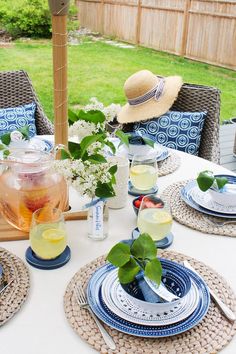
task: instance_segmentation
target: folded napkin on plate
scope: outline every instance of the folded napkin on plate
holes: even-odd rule
[[[144,275],[143,272],[140,272],[136,277],[137,282],[139,289],[140,289],[142,294],[145,301],[153,303],[163,302],[159,296],[151,289],[144,279]]]

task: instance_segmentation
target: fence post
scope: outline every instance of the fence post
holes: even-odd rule
[[[189,12],[191,5],[191,0],[185,0],[185,7],[184,11],[183,26],[182,37],[181,50],[180,55],[183,56],[186,54],[186,49],[188,36],[189,18]]]
[[[140,43],[140,35],[141,19],[141,10],[142,12],[141,1],[143,0],[138,0],[137,13],[136,30],[136,34],[135,43],[138,44]]]
[[[104,34],[104,0],[101,0],[100,9],[100,33]]]

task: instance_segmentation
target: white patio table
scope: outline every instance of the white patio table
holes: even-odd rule
[[[110,216],[109,237],[103,241],[91,241],[86,235],[86,221],[67,221],[68,241],[72,253],[71,260],[63,267],[56,270],[45,271],[36,269],[30,266],[31,285],[29,297],[19,312],[1,328],[0,341],[0,354],[90,354],[96,352],[74,332],[68,323],[64,313],[63,304],[63,296],[68,283],[79,268],[101,255],[107,253],[112,246],[120,240],[130,238],[131,232],[136,225],[136,217],[132,208],[132,196],[125,208],[118,210],[110,210]],[[220,273],[236,292],[236,278],[235,274],[236,264],[235,252],[236,248],[236,239],[230,237],[209,235],[196,231],[174,222],[173,227],[174,241],[170,249],[186,254],[206,263]],[[178,152],[181,157],[181,166],[175,172],[164,177],[158,179],[159,193],[168,185],[177,181],[196,177],[197,173],[204,169],[209,169],[217,173],[221,172],[232,173],[219,166],[197,157]],[[14,241],[10,242],[2,242],[0,246],[9,250],[24,260],[25,251],[29,245],[29,241]],[[236,349],[236,336],[222,352],[224,354],[236,354]],[[73,208],[81,203],[75,191],[71,191],[71,203]]]

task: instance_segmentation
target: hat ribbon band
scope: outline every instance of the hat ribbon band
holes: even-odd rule
[[[165,80],[164,79],[160,79],[159,83],[152,89],[150,91],[143,95],[136,98],[130,99],[128,99],[129,104],[132,106],[134,106],[142,104],[152,99],[154,97],[157,102],[159,98],[160,98],[163,92]]]

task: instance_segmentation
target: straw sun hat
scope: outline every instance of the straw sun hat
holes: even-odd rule
[[[124,89],[128,102],[121,110],[118,114],[118,121],[121,123],[130,123],[149,119],[160,116],[168,111],[174,102],[183,83],[181,76],[171,76],[163,78],[159,78],[150,71],[146,70],[142,70],[135,73],[127,79],[124,85]]]

